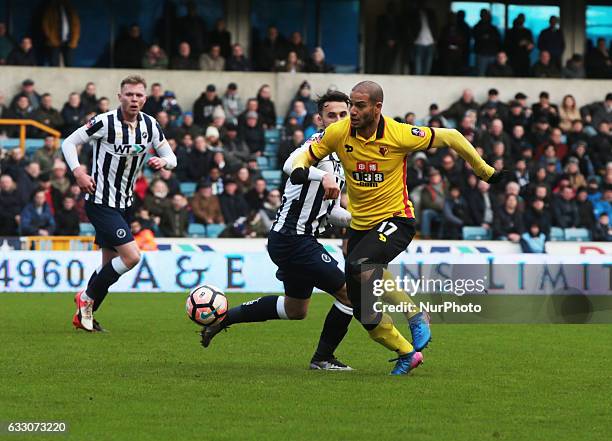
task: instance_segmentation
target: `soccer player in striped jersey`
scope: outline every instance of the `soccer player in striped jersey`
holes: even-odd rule
[[[281,319],[298,320],[306,317],[313,288],[318,288],[333,295],[336,299],[326,318],[317,348],[311,360],[310,368],[320,370],[351,370],[351,368],[337,359],[334,352],[346,334],[352,317],[352,309],[348,300],[343,272],[338,267],[338,263],[314,237],[329,222],[339,226],[349,226],[350,214],[340,206],[340,194],[331,199],[325,199],[325,194],[321,181],[332,181],[342,187],[344,178],[338,158],[334,155],[328,155],[309,170],[317,179],[300,186],[287,181],[282,203],[268,237],[268,251],[271,258],[278,267],[277,276],[284,284],[285,296],[265,296],[230,309],[225,319],[219,325],[203,328],[202,333],[202,344],[206,348],[216,334],[233,324]],[[318,100],[318,113],[323,127],[347,117],[349,100],[346,94],[331,90]],[[285,163],[284,170],[290,172],[294,157],[303,151],[307,151],[311,143],[322,136],[321,132],[315,134],[293,153]]]
[[[143,166],[147,152],[153,147],[158,156],[151,157],[146,164],[154,170],[176,168],[176,158],[161,129],[153,117],[141,112],[146,99],[146,83],[142,77],[134,75],[126,78],[121,82],[118,97],[121,107],[96,116],[65,139],[62,145],[63,154],[80,188],[85,194],[87,215],[96,232],[95,242],[100,246],[102,254],[102,264],[90,277],[87,288],[77,293],[75,297],[77,309],[72,321],[75,327],[91,332],[104,330],[92,316],[104,300],[110,287],[125,273],[137,265],[140,260],[140,252],[130,230],[134,183]],[[78,162],[77,146],[94,140],[92,175],[88,174],[87,169]]]

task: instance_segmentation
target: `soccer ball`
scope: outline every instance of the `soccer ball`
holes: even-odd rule
[[[191,320],[200,325],[209,326],[220,322],[225,318],[228,307],[228,302],[226,297],[220,289],[211,285],[200,285],[192,290],[186,300],[186,313]]]

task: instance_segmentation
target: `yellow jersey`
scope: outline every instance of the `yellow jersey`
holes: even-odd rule
[[[349,117],[328,126],[321,136],[310,144],[309,150],[295,160],[292,167],[309,166],[335,151],[344,167],[349,204],[348,209],[352,216],[351,227],[358,230],[369,230],[382,221],[391,217],[415,218],[414,208],[409,198],[406,184],[407,156],[410,152],[425,150],[432,147],[452,147],[472,165],[476,174],[485,180],[493,174],[494,169],[485,163],[470,143],[457,130],[411,126],[381,115],[376,132],[368,139],[363,138],[351,127]]]

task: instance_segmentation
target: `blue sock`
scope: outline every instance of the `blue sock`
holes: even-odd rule
[[[274,296],[265,296],[242,304],[228,310],[226,317],[222,322],[224,326],[228,326],[239,323],[252,322],[261,322],[269,320],[288,319],[284,307],[284,297]]]

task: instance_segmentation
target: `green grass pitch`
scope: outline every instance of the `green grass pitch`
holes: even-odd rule
[[[65,420],[70,427],[67,436],[0,435],[0,439],[68,440],[342,440],[609,440],[612,429],[612,325],[433,325],[434,343],[424,352],[425,364],[407,377],[389,377],[391,354],[371,341],[355,322],[336,355],[357,369],[353,372],[313,372],[306,369],[331,300],[319,294],[314,297],[308,319],[300,322],[282,321],[235,326],[218,336],[208,350],[201,348],[195,326],[184,314],[184,294],[111,294],[97,317],[112,332],[91,335],[71,329],[72,294],[0,294],[0,422]],[[228,295],[232,305],[256,296]]]

